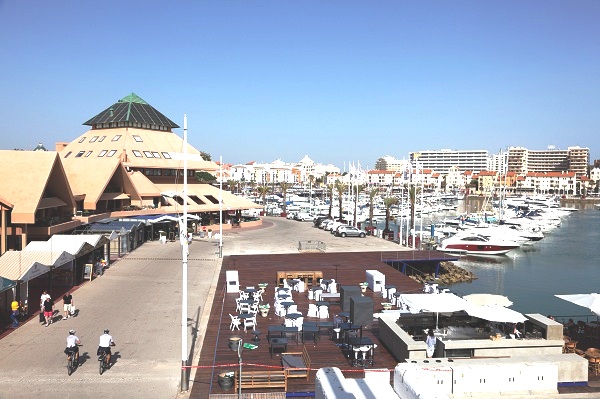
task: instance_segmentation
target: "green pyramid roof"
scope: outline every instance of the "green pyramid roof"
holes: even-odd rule
[[[131,93],[89,120],[83,123],[84,125],[93,126],[97,128],[110,128],[119,127],[119,123],[125,122],[125,126],[137,127],[148,126],[144,128],[148,128],[154,130],[169,131],[173,128],[180,127],[134,93]]]

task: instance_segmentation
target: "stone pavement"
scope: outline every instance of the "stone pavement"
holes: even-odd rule
[[[181,337],[181,300],[182,250],[178,242],[162,244],[157,241],[147,243],[113,264],[103,276],[80,287],[73,295],[79,314],[76,318],[56,321],[47,328],[39,324],[35,318],[0,340],[0,399],[39,397],[46,399],[75,397],[130,398],[164,398],[187,397],[187,393],[180,393]],[[320,240],[327,243],[327,252],[404,250],[396,244],[372,237],[360,238],[337,238],[327,232],[313,228],[312,223],[291,221],[280,218],[267,217],[261,228],[227,230],[223,238],[223,256],[262,253],[297,253],[298,240]],[[197,359],[191,359],[200,353],[202,337],[210,311],[221,264],[217,254],[219,240],[197,239],[191,244],[188,265],[188,344],[191,364],[197,364]],[[96,353],[98,339],[104,328],[109,328],[117,345],[113,348],[114,366],[99,376]],[[71,377],[67,375],[66,357],[63,353],[66,337],[70,328],[75,328],[84,345],[80,350],[80,366]],[[62,310],[62,302],[56,302],[57,308]]]

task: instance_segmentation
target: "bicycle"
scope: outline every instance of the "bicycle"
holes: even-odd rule
[[[106,370],[108,365],[107,362],[106,355],[107,357],[107,352],[102,352],[98,359],[100,363],[99,364],[99,372],[101,376],[105,370]]]
[[[75,352],[71,351],[67,356],[67,369],[69,377],[76,369],[77,369],[79,364],[78,359]],[[80,346],[82,345],[78,345],[76,346]]]

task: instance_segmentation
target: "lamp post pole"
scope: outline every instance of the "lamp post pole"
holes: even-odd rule
[[[222,222],[223,214],[222,216],[223,208],[223,201],[222,196],[223,185],[222,162],[222,155],[219,159],[220,177],[219,202],[219,242],[218,257],[222,259],[223,253],[223,227]]]
[[[187,220],[188,217],[187,212],[187,143],[187,115],[184,115],[184,146],[183,155],[184,159],[183,200],[183,216],[180,223],[180,240],[182,247],[182,298],[181,321],[181,357],[182,361],[181,376],[181,392],[189,390],[187,375],[188,371],[187,366],[187,361],[188,357],[187,350],[187,294],[188,250],[189,250],[188,243]]]
[[[238,384],[238,399],[242,399],[241,377],[242,379],[242,357],[243,339],[240,339],[240,341],[238,347],[239,370],[239,378],[240,380]]]

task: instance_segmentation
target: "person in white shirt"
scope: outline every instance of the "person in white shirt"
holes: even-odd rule
[[[429,329],[428,332],[426,340],[427,349],[426,350],[426,354],[427,358],[432,358],[434,354],[435,350],[436,342],[436,338],[432,329]]]
[[[78,345],[81,345],[81,342],[79,338],[75,335],[76,331],[74,330],[70,330],[68,336],[66,340],[66,345],[65,354],[67,354],[67,358],[69,359],[70,355],[74,354],[75,356],[76,362],[78,362],[79,356],[79,350]]]
[[[104,329],[104,334],[99,337],[99,346],[97,352],[98,357],[103,353],[106,353],[106,363],[110,368],[111,350],[110,346],[115,346],[113,338],[109,333],[109,329]]]

